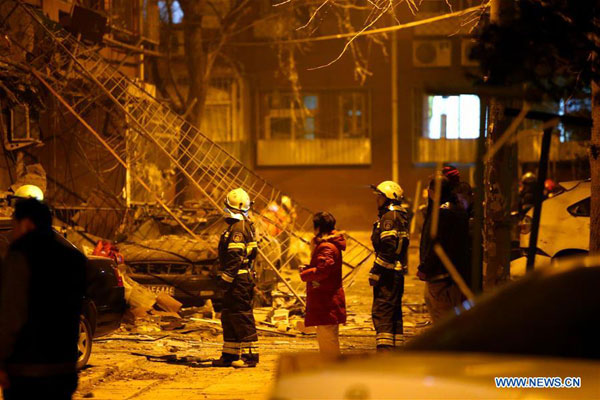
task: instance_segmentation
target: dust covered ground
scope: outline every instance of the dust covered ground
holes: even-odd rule
[[[113,399],[262,399],[267,398],[275,378],[279,354],[293,352],[317,352],[317,344],[314,335],[290,335],[261,332],[259,345],[261,361],[256,369],[213,368],[204,363],[193,363],[189,365],[179,365],[149,360],[144,355],[163,356],[167,355],[192,356],[202,360],[219,358],[221,346],[220,326],[211,323],[187,321],[183,329],[142,333],[122,329],[113,335],[94,342],[93,354],[89,365],[80,375],[80,385],[75,398]],[[370,316],[371,291],[366,278],[373,260],[369,260],[357,277],[355,283],[347,292],[348,324],[341,328],[341,344],[343,353],[372,352],[375,346],[375,337]],[[404,301],[405,329],[408,336],[413,335],[425,327],[428,321],[423,304],[423,284],[414,277],[418,254],[417,240],[411,242],[410,263],[410,272],[406,280]],[[366,234],[361,234],[361,239],[367,239]],[[259,311],[256,318],[261,319]]]

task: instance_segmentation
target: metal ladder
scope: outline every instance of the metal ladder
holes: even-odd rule
[[[34,9],[18,0],[6,0],[0,4],[0,21],[6,22],[10,17],[9,12],[29,15],[31,26],[24,30],[36,38],[33,43],[21,43],[21,47],[27,50],[30,66],[37,72],[36,76],[50,86],[51,92],[69,103],[70,111],[85,125],[85,111],[103,101],[110,100],[111,106],[125,117],[132,132],[157,147],[187,179],[188,185],[198,192],[217,210],[222,209],[225,196],[229,190],[240,187],[246,190],[254,202],[253,212],[262,241],[262,255],[273,266],[282,267],[294,261],[294,252],[289,250],[306,244],[312,232],[312,211],[293,201],[293,213],[287,221],[277,220],[268,209],[275,205],[280,206],[282,193],[272,185],[244,165],[228,152],[151,95],[137,82],[128,77],[103,57],[99,49],[88,46]],[[344,263],[349,269],[344,278],[349,283],[357,270],[373,254],[370,249],[352,237],[348,237],[348,246],[344,256]],[[170,200],[156,199],[159,203],[186,230],[191,231],[169,208]],[[121,149],[117,151],[118,144],[106,143],[114,156],[125,161]],[[90,93],[90,97],[78,98],[70,92]]]

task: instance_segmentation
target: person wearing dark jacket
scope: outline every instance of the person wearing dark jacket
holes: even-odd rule
[[[452,183],[444,175],[441,179],[441,191],[437,232],[436,238],[432,239],[430,234],[431,230],[433,201],[435,180],[431,181],[429,188],[429,208],[423,227],[420,248],[420,263],[417,274],[419,278],[426,281],[425,300],[429,312],[433,322],[439,321],[446,313],[462,303],[465,298],[434,250],[434,246],[436,242],[440,244],[468,286],[470,278],[469,265],[469,221],[467,213],[457,200]]]
[[[310,264],[302,269],[300,274],[302,281],[307,282],[307,290],[305,326],[316,326],[319,349],[324,358],[334,358],[340,355],[339,340],[339,324],[346,323],[346,313],[345,296],[342,284],[342,253],[346,248],[346,240],[343,232],[334,231],[336,220],[330,213],[320,212],[314,215],[313,221],[315,236],[311,243],[312,252]]]
[[[52,229],[52,218],[50,210],[44,203],[32,198],[19,200],[16,204],[13,216],[13,241],[3,262],[0,278],[0,382],[5,400],[18,399],[70,399],[77,386],[78,339],[81,309],[85,290],[85,256],[75,248],[59,241]]]
[[[392,181],[385,181],[373,188],[377,195],[378,219],[373,226],[371,240],[376,256],[374,264],[370,272],[369,279],[370,284],[373,288],[372,318],[376,332],[376,347],[380,351],[402,346],[404,342],[403,333],[402,304],[402,298],[404,290],[404,276],[407,272],[409,236],[408,215],[407,211],[402,207],[403,191],[400,185]]]
[[[234,367],[238,368],[255,367],[259,361],[259,356],[257,344],[258,339],[252,307],[252,302],[254,291],[253,267],[258,251],[254,227],[248,216],[252,203],[247,193],[242,188],[231,190],[227,195],[225,205],[227,213],[225,220],[228,225],[227,229],[221,235],[218,248],[220,267],[220,276],[219,285],[224,293],[221,317],[224,342],[221,357],[211,364],[216,367]]]

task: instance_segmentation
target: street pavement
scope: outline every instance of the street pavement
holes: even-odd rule
[[[80,374],[80,383],[75,399],[91,398],[100,400],[153,399],[267,399],[271,386],[275,380],[279,355],[287,353],[318,352],[315,336],[297,336],[260,332],[260,362],[257,367],[248,369],[212,368],[209,364],[179,365],[150,361],[142,355],[162,355],[193,356],[202,359],[219,358],[221,346],[221,337],[218,325],[200,325],[195,331],[185,333],[181,330],[152,332],[147,334],[133,333],[123,329],[110,336],[95,341],[89,365]],[[375,347],[375,336],[370,315],[372,293],[367,278],[373,260],[368,260],[356,277],[355,283],[347,290],[348,325],[341,327],[341,346],[343,354],[373,352]],[[410,256],[410,272],[406,280],[404,307],[406,332],[408,336],[416,334],[427,321],[427,316],[423,311],[423,284],[415,278],[417,252],[415,239],[411,245]],[[368,232],[356,233],[365,241],[368,237]]]

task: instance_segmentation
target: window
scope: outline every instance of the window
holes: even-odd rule
[[[183,18],[183,12],[179,3],[180,2],[176,0],[171,3],[171,11],[172,21],[174,24],[178,24],[182,22]],[[168,12],[167,6],[167,2],[163,0],[159,0],[158,5],[160,12],[160,17],[163,22],[168,22],[169,17]]]
[[[284,94],[277,92],[267,95],[267,109],[265,122],[266,134],[266,139],[315,139],[317,126],[316,119],[319,109],[319,99],[318,95],[312,94],[300,96],[301,105],[298,101],[292,94]]]
[[[450,96],[438,95],[428,95],[424,96],[424,108],[423,137],[430,139],[475,139],[479,137],[480,131],[480,98],[476,95],[463,94]]]
[[[298,140],[357,138],[367,138],[369,134],[369,128],[367,110],[367,94],[363,91],[326,91],[318,93],[302,94],[297,98],[293,94],[276,92],[267,94],[265,99],[264,122],[264,139],[271,140],[285,139]]]
[[[582,200],[568,207],[568,211],[572,216],[577,217],[590,217],[591,212],[591,197]]]
[[[261,166],[304,165],[363,165],[371,163],[371,151],[369,119],[369,101],[368,92],[363,90],[322,90],[315,92],[306,92],[299,95],[277,91],[266,93],[263,97],[258,129],[260,133],[257,149],[257,164]]]
[[[207,92],[204,115],[200,127],[202,132],[208,135],[211,139],[221,143],[239,141],[243,140],[240,129],[241,123],[239,89],[241,84],[236,78],[222,77],[211,79]]]
[[[340,110],[339,111],[339,117],[341,121],[340,125],[340,136],[346,138],[367,137],[367,125],[365,120],[366,106],[366,100],[364,94],[359,92],[350,92],[348,93],[342,93],[339,97]]]

